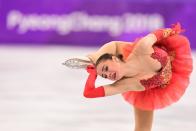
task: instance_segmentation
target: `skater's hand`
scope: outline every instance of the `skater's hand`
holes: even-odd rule
[[[95,66],[91,65],[88,65],[86,68],[87,72],[90,74],[97,75],[96,69]]]

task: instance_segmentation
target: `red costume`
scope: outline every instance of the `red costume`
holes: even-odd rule
[[[125,100],[136,107],[145,110],[151,110],[163,108],[170,105],[171,104],[178,101],[184,93],[189,83],[189,78],[193,68],[192,65],[192,61],[190,45],[188,39],[184,36],[178,34],[182,31],[180,25],[181,24],[178,24],[173,26],[172,30],[174,31],[169,33],[171,34],[166,34],[169,32],[163,32],[166,30],[162,29],[158,30],[154,32],[158,40],[155,44],[154,47],[154,53],[152,54],[152,58],[156,59],[161,63],[162,67],[162,68],[159,73],[158,73],[151,78],[150,78],[146,80],[142,80],[140,81],[142,85],[144,85],[147,90],[143,91],[130,91],[122,94]],[[129,52],[130,54],[133,47],[126,47],[127,48],[125,51],[125,55],[126,57]],[[172,61],[171,60],[171,65],[167,66],[168,55]],[[161,86],[165,86],[162,89]],[[134,45],[129,45],[132,46]]]
[[[84,91],[83,95],[88,98],[103,97],[105,96],[105,94],[103,86],[102,86],[95,88],[95,83],[97,76],[96,71],[94,67],[95,66],[88,66],[87,69],[86,69],[89,74],[88,78],[86,82]]]
[[[161,63],[162,67],[160,71],[155,75],[152,78],[140,80],[140,83],[145,87],[146,91],[129,91],[122,94],[125,100],[136,107],[145,110],[151,110],[163,108],[179,100],[184,93],[189,83],[189,78],[192,71],[192,62],[191,51],[188,39],[184,36],[178,34],[182,31],[180,25],[181,24],[177,24],[172,27],[172,30],[162,29],[156,30],[158,31],[153,32],[157,38],[157,42],[153,45],[154,53],[150,56],[155,59],[156,59]],[[104,90],[103,86],[95,88],[94,84],[96,79],[96,73],[94,67],[88,67],[87,70],[90,74],[87,80],[84,93],[84,96],[92,98],[95,97],[101,97],[105,96]],[[137,42],[137,40],[134,44],[130,44],[125,46],[123,54],[123,58],[126,59],[129,55]]]

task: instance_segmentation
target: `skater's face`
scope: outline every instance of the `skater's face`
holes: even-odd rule
[[[122,75],[120,69],[121,71],[121,63],[119,59],[117,57],[113,56],[111,61],[109,58],[109,60],[105,60],[100,62],[97,66],[96,71],[97,69],[97,74],[103,77],[104,78],[106,78],[114,81],[118,80],[122,78]]]

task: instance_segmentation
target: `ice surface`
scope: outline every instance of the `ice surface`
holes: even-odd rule
[[[87,74],[84,70],[78,69],[73,70],[65,67],[61,64],[64,60],[65,57],[84,55],[96,50],[96,48],[73,47],[57,46],[29,47],[24,47],[0,46],[0,131],[129,131],[133,130],[134,125],[133,116],[133,111],[132,106],[125,102],[121,96],[119,95],[96,99],[87,99],[83,97],[83,89]],[[191,82],[184,96],[180,100],[180,101],[165,109],[156,111],[153,127],[153,131],[170,131],[174,130],[183,131],[196,131],[196,70],[193,71],[191,78]],[[109,81],[103,81],[102,79],[98,79],[98,84],[100,84]],[[196,60],[196,53],[193,52],[194,59]],[[196,65],[195,61],[194,62],[194,67]]]

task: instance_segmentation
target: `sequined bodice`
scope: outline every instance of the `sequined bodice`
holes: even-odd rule
[[[165,50],[158,47],[153,47],[154,51],[154,53],[150,56],[154,59],[156,59],[160,62],[162,67],[160,71],[155,75],[150,78],[146,79],[144,79],[140,80],[140,82],[146,89],[150,89],[152,88],[166,86],[169,82],[171,78],[171,63],[169,59],[168,53]]]

